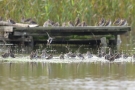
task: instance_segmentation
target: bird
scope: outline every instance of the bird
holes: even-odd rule
[[[35,52],[33,50],[30,55],[30,58],[31,60],[35,58]]]
[[[59,57],[60,59],[64,59],[64,55],[62,51]]]
[[[23,16],[21,19],[21,23],[27,23],[31,21],[33,19],[31,18],[25,19]]]
[[[54,25],[55,23],[49,19],[48,20],[44,22],[43,27],[55,26]]]
[[[76,54],[71,52],[72,51],[70,51],[66,54],[68,58],[75,58],[76,56]]]
[[[104,18],[100,18],[102,19],[98,22],[98,26],[104,26],[105,22],[106,22]]]
[[[135,60],[135,54],[132,55],[132,60]]]
[[[116,53],[114,53],[114,57],[115,59],[119,59],[121,56],[122,55],[118,52]]]
[[[114,61],[115,60],[115,56],[112,54],[111,49],[110,47],[109,49],[109,53],[105,55],[105,59],[110,61]]]
[[[123,59],[127,59],[128,57],[128,55],[124,53],[123,54],[123,50],[121,56]]]
[[[8,19],[7,22],[12,24],[16,24],[16,22],[14,20],[10,19]]]
[[[3,21],[3,19],[0,15],[0,21]]]
[[[81,59],[83,60],[84,59],[84,55],[78,52],[76,55]]]
[[[47,33],[49,32],[46,32],[48,36],[47,43],[47,45],[50,45],[52,43],[53,39],[54,38],[50,37],[51,36]]]
[[[77,27],[82,26],[82,23],[79,23],[77,26]]]
[[[123,19],[123,21],[122,19],[119,25],[122,26],[127,26],[128,25],[127,20]]]
[[[57,22],[53,25],[56,26],[60,26],[59,22]]]
[[[31,24],[37,24],[37,22],[33,20],[32,20],[28,23]]]
[[[32,60],[33,59],[37,59],[39,57],[38,54],[38,50],[35,51],[33,50],[30,55],[30,59]]]
[[[62,27],[66,27],[66,22],[63,22],[62,25]]]
[[[45,48],[43,51],[42,49],[42,52],[40,56],[41,58],[42,59],[47,58],[45,57],[49,55],[47,53]]]
[[[68,51],[69,53],[70,51],[70,46],[66,45],[65,47]]]
[[[15,54],[14,53],[10,51],[10,57],[15,58]]]
[[[74,26],[72,22],[70,20],[68,23],[69,28],[70,27]]]
[[[97,58],[98,56],[100,58],[105,56],[105,52],[101,51],[103,50],[98,50]]]
[[[84,21],[82,21],[81,26],[87,26],[86,22]]]
[[[31,18],[26,19],[23,17],[22,16],[21,21],[23,23],[32,24],[36,24],[38,23]]]
[[[75,24],[73,25],[77,26],[80,22],[80,21],[79,17],[76,17],[75,22]]]
[[[109,21],[106,21],[105,26],[111,26],[112,23],[111,20],[107,20]]]
[[[8,58],[10,55],[9,51],[4,53],[1,55],[3,58]]]
[[[8,48],[8,51],[1,55],[3,58],[8,58],[9,56],[13,58],[15,58],[15,56],[13,52],[12,53],[10,48]]]
[[[88,58],[92,58],[94,56],[89,52],[91,51],[87,51],[86,55]]]
[[[120,24],[121,20],[119,17],[117,20],[116,18],[113,24],[114,25],[118,26]]]
[[[46,59],[52,59],[53,57],[52,53],[51,55],[50,53],[47,57],[46,55]]]
[[[34,52],[33,50],[30,54],[30,59],[32,60],[34,57]]]

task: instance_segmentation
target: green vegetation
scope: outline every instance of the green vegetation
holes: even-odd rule
[[[96,21],[98,21],[100,17],[105,17],[106,19],[111,18],[112,21],[117,18],[126,18],[131,26],[132,25],[134,24],[135,13],[134,6],[135,8],[134,0],[0,0],[0,8],[1,16],[5,18],[5,19],[9,18],[13,18],[15,20],[19,22],[22,16],[25,16],[26,18],[33,17],[31,18],[36,18],[36,20],[40,25],[44,24],[42,23],[48,19],[52,19],[51,20],[60,22],[60,23],[71,20],[72,21],[74,21],[77,16],[79,16],[81,20],[85,20],[89,25],[94,25]]]

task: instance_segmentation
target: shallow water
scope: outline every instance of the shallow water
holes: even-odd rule
[[[107,90],[131,90],[135,89],[135,63],[133,62],[128,62],[110,63],[105,63],[99,62],[95,63],[91,62],[84,63],[86,62],[76,63],[57,63],[37,62],[20,62],[22,63],[1,62],[0,65],[0,90],[70,90],[102,90],[106,89]]]

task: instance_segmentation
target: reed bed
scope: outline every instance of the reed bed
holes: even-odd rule
[[[48,20],[46,19],[51,19],[51,20],[60,22],[60,23],[71,20],[72,21],[74,22],[75,18],[79,15],[80,19],[85,21],[90,25],[94,25],[96,21],[98,21],[99,18],[103,17],[107,19],[109,19],[109,18],[113,21],[117,18],[124,18],[128,20],[129,24],[129,25],[133,25],[134,23],[133,19],[135,18],[135,13],[134,6],[135,8],[134,0],[20,0],[0,0],[0,8],[1,16],[5,18],[6,19],[11,18],[19,22],[22,16],[26,17],[27,18],[31,17],[36,19],[37,22],[42,25],[44,21]]]

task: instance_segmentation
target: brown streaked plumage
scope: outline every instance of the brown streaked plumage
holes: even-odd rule
[[[64,59],[64,55],[62,51],[59,57],[60,59]]]
[[[10,19],[6,20],[9,22],[7,23],[15,24],[16,22],[14,20]]]
[[[69,28],[70,27],[74,26],[72,22],[70,20],[68,23]]]
[[[48,20],[44,22],[43,27],[45,27],[54,26],[55,24],[55,22],[49,19]]]
[[[63,22],[62,25],[62,27],[66,27],[66,22]]]
[[[3,21],[3,19],[0,15],[0,21]]]
[[[84,21],[83,20],[81,26],[87,26],[86,22]]]
[[[23,23],[32,24],[36,24],[38,23],[31,18],[26,19],[23,17],[22,16],[21,21]]]
[[[104,26],[111,26],[112,23],[110,19],[108,20],[107,20]]]
[[[105,22],[106,22],[104,18],[100,18],[102,19],[98,22],[98,26],[104,26]]]
[[[123,21],[122,19],[119,25],[121,26],[125,26],[128,25],[127,20],[123,19]]]
[[[52,53],[51,55],[50,53],[47,57],[46,55],[46,59],[52,59],[53,57]]]
[[[80,22],[80,20],[78,16],[75,20],[75,24],[73,25],[77,26]]]
[[[121,20],[119,17],[117,20],[116,18],[113,24],[114,25],[118,26],[120,24]]]

